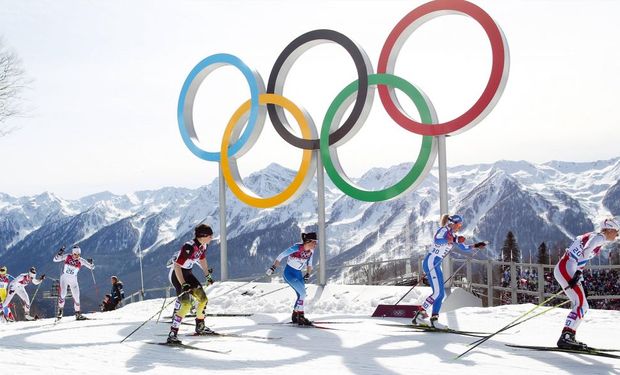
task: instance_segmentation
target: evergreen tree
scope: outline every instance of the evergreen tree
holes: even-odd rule
[[[538,248],[537,263],[540,264],[549,264],[549,253],[546,245],[543,241],[539,246]]]
[[[520,251],[515,237],[511,230],[507,234],[507,235],[501,250],[502,256],[502,260],[506,262],[520,262]]]

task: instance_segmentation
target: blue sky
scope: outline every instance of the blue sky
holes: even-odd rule
[[[177,129],[176,108],[179,92],[187,74],[202,59],[217,52],[235,54],[267,80],[274,61],[286,45],[302,33],[319,28],[334,29],[347,35],[366,51],[375,70],[385,38],[400,19],[424,1],[261,1],[154,1],[90,0],[18,1],[0,0],[0,37],[20,56],[32,84],[26,93],[29,115],[14,122],[20,130],[0,139],[0,191],[19,196],[49,191],[70,199],[106,190],[119,194],[168,186],[198,187],[217,177],[217,165],[197,159],[184,145]],[[618,157],[614,134],[619,117],[620,51],[615,47],[620,28],[613,17],[620,12],[620,4],[610,1],[504,1],[472,1],[487,11],[504,31],[510,47],[511,71],[504,94],[491,114],[473,129],[448,139],[448,165],[494,162],[501,159],[543,162],[551,160],[588,161]],[[433,102],[441,121],[457,117],[472,104],[486,83],[490,67],[490,47],[481,28],[473,20],[459,16],[445,16],[430,21],[414,32],[403,48],[395,72],[423,89]],[[321,45],[302,55],[292,69],[285,86],[285,95],[306,109],[319,126],[331,99],[356,76],[352,63],[344,51],[334,45]],[[354,177],[373,167],[384,167],[415,160],[421,138],[398,127],[385,115],[377,94],[371,115],[362,130],[349,142],[338,149],[344,169]],[[224,68],[209,76],[199,91],[195,107],[195,120],[203,148],[218,151],[224,129],[233,111],[250,96],[242,76],[232,68]],[[302,153],[279,138],[268,121],[255,147],[239,160],[243,176],[274,162],[296,169]]]

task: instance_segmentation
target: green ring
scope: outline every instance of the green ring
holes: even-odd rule
[[[355,186],[348,178],[343,178],[344,172],[338,170],[332,161],[331,152],[336,152],[336,146],[332,145],[333,149],[330,150],[329,141],[329,136],[333,120],[337,112],[346,99],[355,93],[358,87],[358,81],[354,81],[342,90],[333,101],[328,109],[321,127],[320,142],[320,154],[326,171],[333,183],[342,191],[349,196],[358,200],[370,202],[377,202],[391,199],[405,192],[426,176],[434,163],[436,154],[435,139],[431,136],[423,136],[422,144],[416,161],[409,172],[398,182],[392,186],[382,190],[374,191],[367,191]],[[382,84],[395,87],[405,93],[414,103],[420,115],[421,123],[432,124],[433,121],[430,107],[422,93],[411,83],[397,76],[383,73],[385,74],[373,74],[369,75],[368,85],[375,85]]]

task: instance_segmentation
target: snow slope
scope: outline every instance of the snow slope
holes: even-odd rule
[[[114,312],[87,314],[96,320],[78,322],[68,316],[55,326],[51,319],[0,325],[0,349],[3,373],[35,374],[43,370],[48,374],[121,374],[126,373],[149,374],[266,374],[410,374],[414,373],[463,374],[531,373],[542,374],[603,374],[620,373],[620,360],[600,357],[552,352],[536,352],[506,347],[505,343],[537,345],[554,345],[567,313],[566,309],[553,310],[488,341],[461,359],[453,360],[454,356],[466,350],[473,338],[450,334],[414,332],[399,328],[379,325],[388,322],[408,323],[407,319],[369,317],[378,303],[395,303],[410,287],[329,285],[324,288],[308,285],[307,315],[314,319],[347,321],[355,323],[332,325],[336,330],[302,328],[279,324],[264,324],[288,320],[294,295],[289,287],[260,298],[264,293],[284,287],[279,283],[252,283],[222,295],[243,283],[227,282],[209,286],[209,313],[252,312],[251,317],[207,317],[207,324],[217,331],[281,338],[269,340],[250,338],[216,337],[184,337],[185,342],[199,347],[232,351],[227,354],[221,354],[148,345],[144,342],[164,341],[170,325],[165,322],[150,321],[124,342],[120,341],[161,308],[164,299],[154,299],[128,305]],[[462,308],[442,315],[441,320],[456,329],[491,331],[497,330],[534,306],[528,304],[486,308]],[[617,340],[619,311],[591,310],[580,328],[578,338],[593,346],[620,348]],[[429,289],[416,287],[404,303],[414,303],[424,297]],[[183,324],[181,332],[190,332],[194,327]],[[170,315],[172,308],[170,304],[162,316]]]

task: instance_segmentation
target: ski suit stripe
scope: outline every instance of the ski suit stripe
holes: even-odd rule
[[[288,265],[284,269],[283,275],[284,279],[294,290],[297,296],[297,298],[294,307],[294,311],[304,311],[304,300],[306,296],[305,284],[303,278],[301,270],[296,269]]]
[[[445,291],[443,279],[443,272],[441,266],[443,258],[428,253],[423,262],[423,267],[433,292],[422,305],[426,309],[432,305],[432,315],[437,315],[441,308],[445,294]]]

